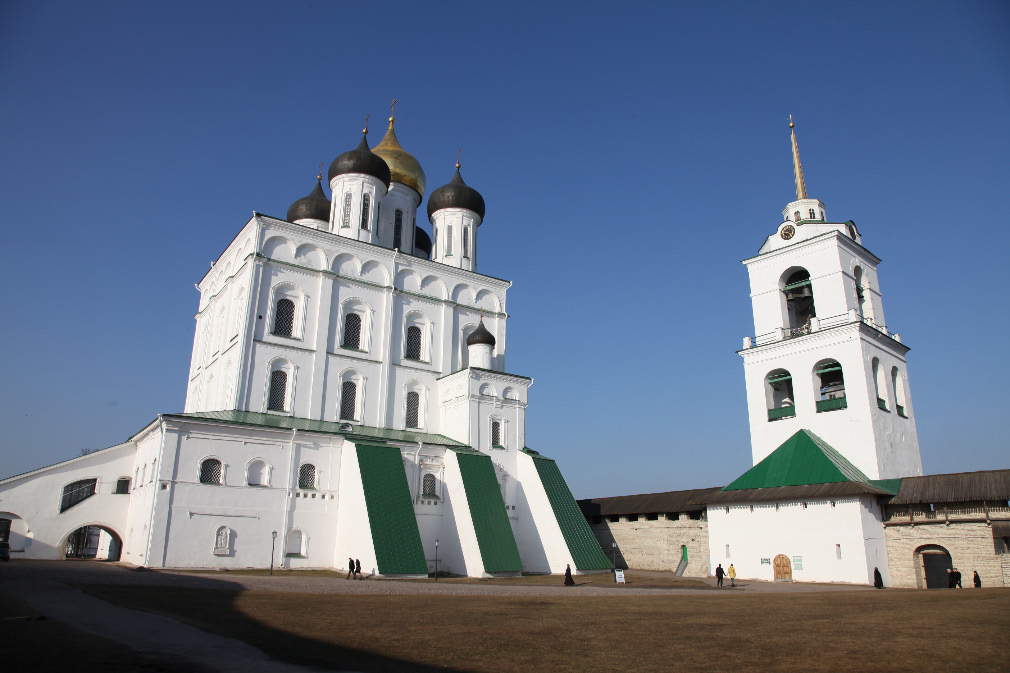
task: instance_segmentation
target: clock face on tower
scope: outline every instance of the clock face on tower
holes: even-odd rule
[[[791,225],[787,225],[783,227],[780,233],[781,238],[785,240],[790,240],[794,236],[795,232],[795,228]]]

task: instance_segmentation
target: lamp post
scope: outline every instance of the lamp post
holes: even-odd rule
[[[612,543],[612,564],[614,567],[615,577],[616,579],[616,549],[617,545],[615,540]]]
[[[435,542],[435,576],[434,578],[437,583],[438,565],[438,553],[439,541],[436,537]]]
[[[277,538],[277,531],[272,531],[272,543],[271,552],[270,571],[270,575],[273,576],[273,570],[275,550],[276,536]]]

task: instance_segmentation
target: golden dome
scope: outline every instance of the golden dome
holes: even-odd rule
[[[426,177],[418,161],[401,147],[397,139],[394,129],[394,117],[390,116],[388,130],[378,145],[373,148],[372,152],[385,160],[390,170],[392,181],[404,184],[414,189],[423,197],[426,184]]]

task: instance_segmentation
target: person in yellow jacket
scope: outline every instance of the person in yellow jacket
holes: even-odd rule
[[[732,563],[731,563],[727,571],[727,574],[730,579],[731,583],[731,587],[735,587],[735,582],[736,572],[734,567]]]

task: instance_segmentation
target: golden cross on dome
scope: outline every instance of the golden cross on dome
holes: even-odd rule
[[[789,116],[789,126],[790,128],[794,128],[794,124],[793,119],[791,113]]]
[[[391,110],[390,117],[389,121],[391,122],[394,121],[394,117],[395,105],[397,101],[398,100],[394,98],[391,103],[391,107],[390,105]]]
[[[317,180],[321,180],[323,166],[323,162],[319,162],[319,170],[317,176]]]
[[[367,135],[368,131],[368,122],[370,118],[370,114],[366,114],[365,120],[365,124],[362,133],[364,134],[362,135]]]
[[[457,171],[460,167],[460,156],[461,148],[457,148],[457,156],[456,167]]]

